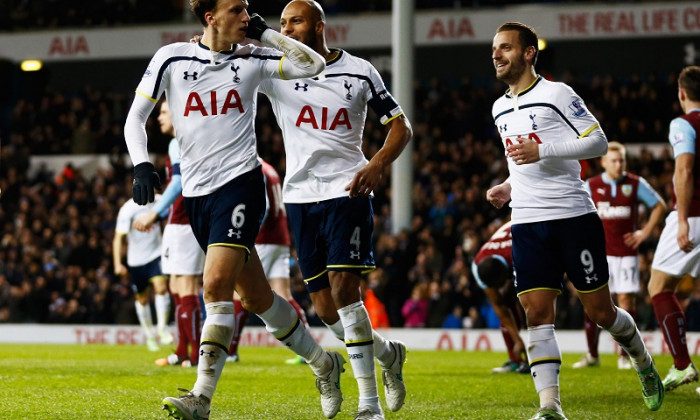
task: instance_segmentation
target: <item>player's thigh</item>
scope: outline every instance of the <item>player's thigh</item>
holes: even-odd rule
[[[299,267],[308,290],[311,293],[330,287],[327,272],[327,245],[322,232],[325,221],[326,201],[318,203],[290,203],[286,204],[288,223],[294,239]]]
[[[610,274],[609,285],[610,293],[617,294],[633,294],[638,293],[641,289],[638,267],[639,263],[638,256],[607,256],[607,260]]]
[[[590,213],[582,216],[559,220],[556,224],[558,243],[565,266],[566,274],[576,290],[580,293],[589,293],[607,286],[609,277],[609,270],[607,259],[603,226],[597,213]]]
[[[515,277],[514,282],[518,296],[534,290],[551,290],[561,294],[564,268],[552,226],[552,221],[515,224],[511,228],[512,236],[512,254]]]
[[[172,275],[172,281],[175,285],[178,294],[181,296],[197,295],[199,286],[200,275]]]
[[[349,271],[359,276],[363,272],[370,271],[376,267],[372,247],[374,220],[374,214],[370,197],[358,197],[354,198],[342,197],[328,201],[327,221],[324,227],[324,238],[328,245],[328,257],[327,266],[329,270],[338,271]]]
[[[214,246],[221,247],[240,248],[250,253],[254,245],[265,210],[265,193],[263,176],[260,167],[243,174],[219,188],[211,194],[198,197],[186,197],[184,201],[193,232],[200,246],[205,252],[209,252],[208,248]]]
[[[162,254],[161,259],[163,272],[167,274],[178,275],[201,275],[203,271],[204,259],[204,253],[200,247],[190,225],[186,224],[167,224],[163,232],[162,249]]]
[[[652,269],[665,273],[674,278],[686,275],[696,278],[700,277],[700,217],[692,217],[688,219],[690,240],[696,245],[694,249],[688,253],[683,252],[680,248],[677,241],[678,223],[678,216],[677,211],[673,211],[666,217],[666,224],[659,239],[652,264]],[[662,284],[656,284],[666,278],[662,276],[651,277],[654,284],[650,284],[650,290],[653,288],[667,288],[667,286]]]
[[[132,284],[132,289],[135,294],[141,295],[148,291],[148,289],[151,284],[151,279],[162,275],[160,264],[160,257],[159,257],[141,266],[128,267],[130,277]]]
[[[235,291],[240,295],[241,301],[246,310],[257,314],[261,313],[270,308],[274,297],[269,284],[266,280],[256,249],[253,247],[248,260],[243,266],[239,276],[235,277]]]

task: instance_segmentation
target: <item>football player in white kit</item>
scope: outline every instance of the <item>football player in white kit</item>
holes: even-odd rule
[[[392,412],[403,406],[406,393],[402,369],[406,354],[406,346],[398,341],[389,341],[374,332],[360,293],[361,274],[376,268],[372,250],[373,214],[371,194],[387,168],[399,155],[412,136],[410,124],[400,107],[386,89],[379,74],[370,63],[339,49],[328,49],[325,38],[325,15],[320,5],[312,0],[290,1],[283,11],[280,22],[282,34],[308,45],[326,59],[326,71],[322,77],[290,81],[271,79],[262,82],[260,89],[270,100],[284,139],[287,169],[282,193],[295,243],[301,271],[318,315],[340,340],[344,341],[359,388],[358,419],[384,419],[379,402],[374,360],[376,356],[381,366],[387,405]],[[382,123],[390,128],[384,145],[368,163],[361,149],[367,104],[378,114]]]
[[[650,410],[659,410],[663,399],[663,389],[659,375],[631,316],[625,311],[613,305],[607,283],[609,275],[606,259],[604,230],[594,205],[581,180],[579,160],[603,155],[607,149],[607,140],[597,121],[590,113],[579,96],[568,85],[548,81],[536,74],[534,67],[538,52],[538,37],[532,28],[517,22],[509,22],[499,27],[493,41],[492,56],[497,78],[510,87],[493,105],[493,116],[505,148],[510,176],[506,181],[486,191],[488,201],[499,208],[511,199],[512,217],[512,254],[515,273],[516,291],[525,310],[528,328],[528,357],[535,386],[540,398],[540,408],[532,419],[565,419],[561,406],[559,391],[559,377],[561,354],[554,330],[555,302],[562,289],[562,280],[565,273],[579,293],[579,297],[589,317],[608,332],[628,354],[641,382],[644,402]]]
[[[201,333],[201,307],[198,296],[199,284],[203,270],[205,256],[194,235],[184,207],[180,169],[180,159],[179,146],[172,123],[172,119],[167,101],[163,100],[160,105],[158,120],[162,133],[172,136],[169,146],[166,169],[167,169],[168,184],[161,197],[150,210],[141,214],[134,220],[133,228],[146,233],[159,220],[160,214],[167,213],[168,217],[163,233],[161,252],[162,273],[169,275],[169,287],[175,302],[175,319],[179,337],[176,351],[164,358],[157,359],[155,363],[160,366],[179,365],[186,367],[196,366],[199,358],[199,345]]]
[[[669,391],[688,383],[698,380],[698,371],[691,360],[686,339],[686,323],[684,310],[674,294],[684,276],[688,275],[697,280],[700,276],[700,142],[698,136],[700,129],[700,66],[690,66],[683,69],[678,78],[678,98],[684,114],[671,121],[669,132],[669,141],[673,147],[675,162],[673,181],[673,191],[672,210],[666,218],[666,223],[659,240],[652,264],[652,272],[648,287],[655,313],[666,343],[672,354],[674,363],[663,381],[664,388]]]
[[[113,242],[113,262],[115,275],[123,276],[129,274],[135,296],[135,304],[137,317],[147,339],[146,343],[150,351],[157,351],[159,347],[157,342],[156,335],[160,336],[161,344],[166,345],[173,343],[172,334],[168,331],[169,303],[169,296],[166,277],[161,271],[161,246],[162,236],[160,226],[147,232],[142,232],[132,228],[132,223],[138,216],[151,210],[154,204],[143,207],[136,204],[133,199],[129,199],[121,207],[118,213]],[[150,306],[150,283],[154,288],[157,320],[157,330],[153,325]],[[127,258],[127,268],[123,265],[121,260],[124,238],[128,241]],[[156,195],[155,199],[160,199],[160,195]]]
[[[253,245],[265,210],[265,193],[263,177],[257,157],[254,123],[258,85],[263,79],[311,77],[320,73],[326,67],[323,58],[309,48],[270,29],[261,17],[247,13],[248,2],[244,0],[191,0],[192,11],[205,27],[201,43],[175,43],[162,47],[155,53],[139,85],[125,125],[125,136],[134,168],[133,200],[142,205],[152,200],[159,181],[148,158],[145,122],[158,99],[165,92],[180,148],[183,194],[190,222],[201,248],[206,252],[203,282],[207,317],[202,329],[197,379],[192,390],[178,398],[168,397],[163,400],[165,411],[179,419],[205,419],[209,416],[211,401],[224,366],[234,326],[233,290],[240,294],[245,307],[263,320],[269,332],[306,360],[316,375],[324,412],[343,398],[338,384],[343,361],[338,352],[325,352],[314,340],[287,301],[271,292]],[[238,44],[246,37],[259,40],[268,47]]]

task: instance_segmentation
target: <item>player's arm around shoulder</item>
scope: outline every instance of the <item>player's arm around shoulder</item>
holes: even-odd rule
[[[269,27],[266,23],[263,18],[256,14],[253,14],[249,23],[248,23],[247,36],[252,39],[257,39],[266,46],[271,47],[283,52],[284,54],[279,64],[279,75],[284,79],[306,78],[315,76],[321,73],[325,68],[325,59],[318,53],[309,47],[300,42],[285,36]]]

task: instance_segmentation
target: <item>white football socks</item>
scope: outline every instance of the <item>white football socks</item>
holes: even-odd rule
[[[623,309],[618,307],[616,320],[611,327],[607,330],[613,338],[627,353],[630,357],[630,361],[637,371],[640,371],[651,367],[652,359],[648,352],[631,315]]]
[[[155,336],[155,332],[153,326],[150,305],[145,305],[141,304],[138,300],[135,300],[135,307],[137,318],[142,329],[147,337],[151,338]]]
[[[165,331],[168,325],[170,309],[170,305],[171,301],[169,292],[164,293],[155,295],[155,305],[157,320],[157,325],[158,331]]]
[[[274,293],[273,303],[266,311],[257,315],[262,319],[266,326],[267,331],[269,332],[298,355],[304,358],[317,376],[321,376],[327,374],[332,367],[332,360],[326,356],[326,352],[318,345],[300,320],[295,310],[291,304],[283,298]]]
[[[234,332],[234,306],[232,301],[225,301],[221,302],[212,302],[205,304],[207,316],[202,329],[200,345],[200,354],[197,372],[197,379],[191,392],[196,395],[202,395],[211,400],[214,393],[228,354],[228,348]]]
[[[546,324],[528,328],[528,339],[529,343],[527,348],[528,358],[535,387],[540,399],[540,407],[553,409],[561,413],[561,405],[559,387],[559,375],[561,363],[561,352],[556,338],[553,324]]]
[[[374,359],[374,350],[372,328],[367,311],[362,300],[337,310],[344,329],[346,348],[354,374],[358,384],[359,396],[359,409],[368,408],[375,412],[382,412],[379,404]]]
[[[395,358],[389,341],[374,330],[372,330],[374,356],[379,362],[381,366],[386,367],[390,366],[393,362]],[[325,324],[334,334],[339,340],[344,342],[345,331],[340,320],[333,324]]]

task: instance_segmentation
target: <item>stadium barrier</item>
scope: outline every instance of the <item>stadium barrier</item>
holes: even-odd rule
[[[0,329],[0,344],[14,343],[35,344],[80,344],[89,345],[100,344],[141,345],[145,344],[145,338],[139,326],[87,325],[6,324],[1,324]],[[492,329],[416,329],[392,328],[378,330],[385,338],[402,340],[411,350],[476,351],[506,351],[500,330]],[[559,330],[557,334],[562,353],[583,353],[587,350],[584,330]],[[262,327],[249,326],[244,331],[241,338],[241,346],[280,347],[282,345]],[[642,332],[643,338],[652,354],[669,354],[669,350],[665,344],[661,331]],[[325,348],[343,347],[328,329],[320,327],[312,327],[311,332],[315,339]],[[600,338],[599,353],[614,353],[619,349],[608,333],[603,333]],[[690,353],[693,357],[700,355],[700,332],[688,332],[687,339]],[[175,336],[177,332],[173,327],[172,331]]]

